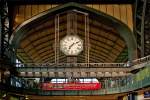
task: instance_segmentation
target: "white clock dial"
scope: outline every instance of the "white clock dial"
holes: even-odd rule
[[[67,35],[67,36],[63,38],[60,42],[60,50],[66,55],[78,55],[83,49],[83,40],[81,40],[78,36],[72,35]]]

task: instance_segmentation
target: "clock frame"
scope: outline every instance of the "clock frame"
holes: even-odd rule
[[[60,39],[60,49],[65,55],[70,56],[76,56],[80,54],[83,50],[83,41],[79,36],[75,35],[69,35],[65,36],[61,41]]]

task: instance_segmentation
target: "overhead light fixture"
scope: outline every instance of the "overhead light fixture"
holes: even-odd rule
[[[6,94],[2,94],[4,95],[1,97],[5,98],[6,96]]]
[[[150,41],[148,40],[145,42],[148,44],[150,44]]]
[[[10,72],[7,68],[6,71],[4,73],[5,76],[9,76],[10,74]]]
[[[25,99],[25,100],[29,100],[28,96],[26,94]]]

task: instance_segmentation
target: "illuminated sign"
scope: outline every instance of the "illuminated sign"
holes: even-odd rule
[[[41,87],[43,91],[44,90],[97,90],[101,88],[101,84],[99,83],[42,83]]]
[[[144,91],[144,98],[150,98],[150,91],[146,91],[145,93]]]

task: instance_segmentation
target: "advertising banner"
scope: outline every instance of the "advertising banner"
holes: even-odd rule
[[[41,85],[42,90],[97,90],[101,88],[101,84],[99,83],[42,83],[42,87]]]

